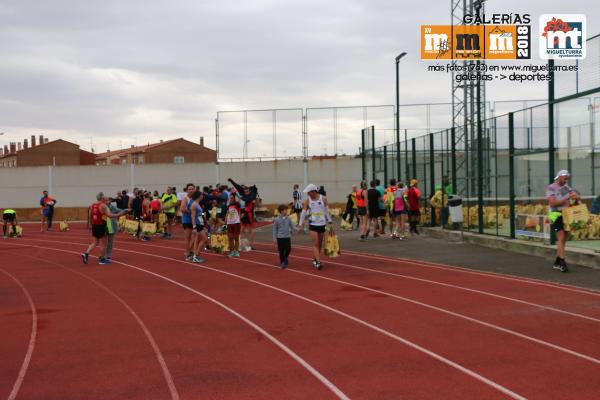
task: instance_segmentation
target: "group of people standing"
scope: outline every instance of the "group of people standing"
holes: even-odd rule
[[[347,197],[347,203],[342,218],[351,224],[356,219],[360,236],[359,241],[367,241],[372,232],[374,238],[385,234],[387,227],[391,238],[401,240],[407,238],[407,233],[419,235],[418,225],[420,218],[420,208],[421,192],[418,187],[418,180],[412,179],[407,187],[404,182],[391,179],[388,186],[384,188],[379,179],[374,179],[367,184],[364,180],[357,186],[352,186],[352,191]]]
[[[124,190],[111,199],[100,192],[96,197],[96,202],[89,207],[89,220],[94,240],[82,255],[83,263],[88,263],[89,255],[96,247],[100,248],[99,264],[103,265],[111,262],[112,244],[115,233],[119,232],[118,217],[125,216],[137,222],[137,231],[133,236],[140,240],[147,241],[152,239],[142,230],[143,223],[161,224],[163,229],[162,239],[171,239],[174,225],[181,224],[184,234],[185,260],[198,263],[205,261],[199,254],[207,249],[209,236],[211,233],[226,233],[229,239],[229,257],[239,257],[240,235],[247,235],[251,250],[254,245],[254,210],[258,195],[257,187],[241,185],[230,179],[231,187],[223,185],[200,187],[190,183],[186,185],[184,193],[177,193],[176,187],[168,187],[161,196],[157,190],[153,193],[143,189],[135,188],[131,194]],[[164,214],[164,222],[158,217]]]

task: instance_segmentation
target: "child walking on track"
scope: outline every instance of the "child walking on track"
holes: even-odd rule
[[[230,252],[227,257],[240,257],[239,248],[239,244],[241,228],[241,211],[237,195],[237,193],[233,192],[230,195],[230,203],[227,210],[226,220],[227,228],[227,233]]]
[[[323,247],[323,239],[327,223],[329,224],[332,233],[332,221],[328,206],[328,202],[326,197],[318,193],[318,188],[313,184],[309,184],[304,190],[308,195],[303,204],[303,210],[298,225],[298,229],[302,228],[305,218],[308,216],[309,229],[313,246],[314,259],[313,260],[313,265],[316,269],[321,270],[322,266],[320,259],[320,254]]]
[[[293,231],[293,225],[290,218],[288,216],[288,210],[286,205],[278,205],[279,216],[275,220],[273,226],[273,237],[274,241],[277,245],[280,259],[280,265],[283,270],[288,266],[288,258],[291,252],[291,238]]]

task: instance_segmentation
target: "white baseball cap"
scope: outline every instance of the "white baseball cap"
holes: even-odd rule
[[[306,186],[306,188],[302,191],[305,193],[307,193],[313,191],[318,191],[318,190],[317,186],[313,184],[310,184]]]
[[[555,177],[554,180],[558,180],[559,178],[560,177],[565,176],[570,177],[570,174],[568,170],[560,170]]]

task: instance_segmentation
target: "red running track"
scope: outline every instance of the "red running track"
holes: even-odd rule
[[[113,265],[99,266],[94,258],[84,267],[79,255],[91,240],[87,231],[77,226],[70,233],[38,233],[0,242],[0,311],[3,323],[0,344],[0,397],[32,399],[184,398],[195,399],[228,399],[349,398],[382,399],[413,398],[450,399],[537,398],[598,398],[600,383],[600,292],[431,264],[351,253],[325,262],[322,272],[310,267],[310,249],[295,246],[288,270],[280,271],[274,246],[266,244],[234,261],[220,255],[207,254],[205,264],[184,262],[181,238],[140,242],[120,234],[116,240]]]

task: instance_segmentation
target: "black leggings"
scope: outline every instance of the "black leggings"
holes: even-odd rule
[[[287,260],[291,252],[291,238],[277,238],[277,242],[280,260],[280,262],[283,262]]]

